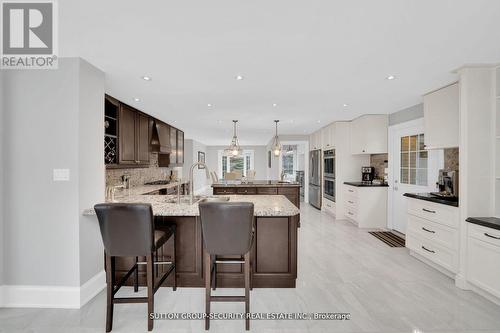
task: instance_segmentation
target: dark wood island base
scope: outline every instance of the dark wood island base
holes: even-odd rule
[[[253,288],[295,288],[297,275],[297,231],[299,219],[299,215],[294,216],[256,217],[255,226],[256,235],[251,253],[251,283]],[[202,239],[201,223],[198,216],[155,216],[155,222],[159,225],[166,222],[175,222],[177,226],[176,255],[177,287],[204,287],[204,265],[203,260],[204,250]],[[217,287],[244,288],[243,272],[243,265],[225,264],[217,264]],[[130,257],[116,258],[116,279],[119,280],[134,264],[136,258]],[[158,256],[162,259],[169,260],[172,253],[173,243],[169,242],[159,251]],[[140,267],[139,276],[139,284],[145,287],[146,275],[144,267]],[[173,277],[169,277],[161,286],[172,286]],[[126,284],[132,286],[133,280],[129,279]],[[219,258],[231,258],[229,255]]]

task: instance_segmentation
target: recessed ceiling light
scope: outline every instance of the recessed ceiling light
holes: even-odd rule
[[[272,105],[273,107],[277,107],[278,104],[277,103],[273,103]]]
[[[348,107],[349,105],[345,103],[344,102],[343,107]]]
[[[236,78],[236,80],[243,80],[244,77],[241,75],[237,75]]]
[[[290,120],[291,123],[295,123],[294,122],[293,118],[292,120]]]
[[[141,101],[140,98],[136,98],[138,97],[134,98],[135,103],[136,102],[140,102]]]
[[[396,77],[394,75],[390,75],[385,78],[388,80],[394,80]]]
[[[212,104],[208,103],[207,106],[208,107],[212,107]]]
[[[149,76],[142,76],[141,78],[146,81],[150,81],[153,79]]]
[[[317,120],[317,123],[320,123],[321,121],[322,120]]]

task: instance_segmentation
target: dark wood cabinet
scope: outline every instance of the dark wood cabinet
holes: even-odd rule
[[[298,208],[300,209],[300,186],[261,186],[263,187],[255,186],[235,186],[213,185],[213,195],[230,195],[234,194],[245,195],[283,195]]]
[[[255,234],[254,243],[251,250],[252,274],[252,283],[254,288],[294,288],[296,284],[297,272],[297,231],[298,216],[289,217],[255,217]],[[175,223],[177,229],[176,254],[177,286],[182,287],[204,287],[204,270],[208,268],[203,266],[203,245],[201,223],[199,217],[165,217],[155,216],[155,224],[160,225],[164,223]],[[240,265],[217,264],[217,287],[241,288],[243,284],[243,273]],[[116,281],[124,276],[134,263],[134,257],[116,257]],[[160,249],[158,254],[161,260],[170,260],[172,256],[173,242],[169,241],[164,247]],[[145,286],[145,265],[140,266],[139,280],[141,285]],[[172,275],[161,286],[172,286]],[[126,284],[131,286],[133,279],[129,278]],[[233,256],[218,256],[218,258],[230,258]]]
[[[163,167],[168,166],[182,166],[184,163],[184,132],[144,113],[105,94],[105,135],[104,139],[105,155],[104,155],[106,167],[113,168],[146,167],[150,162],[150,153],[154,152],[158,153],[159,166]]]
[[[119,146],[119,164],[138,165],[144,165],[149,164],[150,138],[150,120],[148,116],[139,112],[132,108],[121,104],[119,116],[119,134],[118,138]]]
[[[177,165],[183,165],[184,163],[184,132],[180,130],[177,130]]]

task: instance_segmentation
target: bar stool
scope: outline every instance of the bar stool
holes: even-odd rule
[[[254,237],[254,230],[253,226],[254,218],[254,207],[253,203],[240,202],[204,202],[199,204],[199,207],[205,251],[204,256],[205,278],[206,298],[206,310],[205,329],[209,330],[210,323],[209,318],[211,302],[245,302],[245,328],[249,331],[249,318],[250,262],[250,250],[252,246]],[[212,278],[215,274],[212,275],[212,260],[214,264],[221,264],[225,263],[234,264],[244,264],[244,271],[245,296],[211,296],[211,290]],[[216,260],[216,255],[236,255],[243,256],[242,260],[235,259],[227,260]]]
[[[152,208],[150,204],[129,203],[103,203],[94,206],[98,219],[105,252],[105,260],[107,292],[106,333],[112,330],[114,303],[148,303],[148,331],[153,330],[153,320],[149,315],[154,312],[154,295],[161,285],[169,275],[173,273],[173,289],[176,290],[175,249],[175,239],[176,229],[175,224],[163,225],[155,229]],[[115,295],[134,272],[134,291],[138,290],[138,265],[146,264],[147,297],[115,297]],[[135,262],[131,269],[116,283],[115,278],[115,257],[135,257]],[[158,261],[158,250],[173,237],[174,247],[171,261]],[[158,265],[169,265],[165,273],[156,284],[154,275]],[[146,256],[146,262],[139,262],[138,257]]]

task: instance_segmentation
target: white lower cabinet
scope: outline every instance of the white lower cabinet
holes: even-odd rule
[[[361,228],[378,228],[383,229],[387,227],[387,187],[379,186],[366,186],[358,187],[344,184],[343,201],[345,209],[345,217],[356,224]]]
[[[336,214],[336,206],[335,202],[332,201],[324,197],[323,196],[322,209],[322,210],[330,214],[335,216]]]
[[[410,249],[412,254],[417,254],[422,257],[451,273],[456,273],[458,269],[458,255],[459,239],[458,232],[459,212],[457,207],[439,204],[422,200],[409,198],[407,216],[408,220],[406,238],[406,247]]]
[[[467,251],[467,278],[468,282],[499,298],[500,298],[500,230],[493,229],[473,224],[468,224]]]

